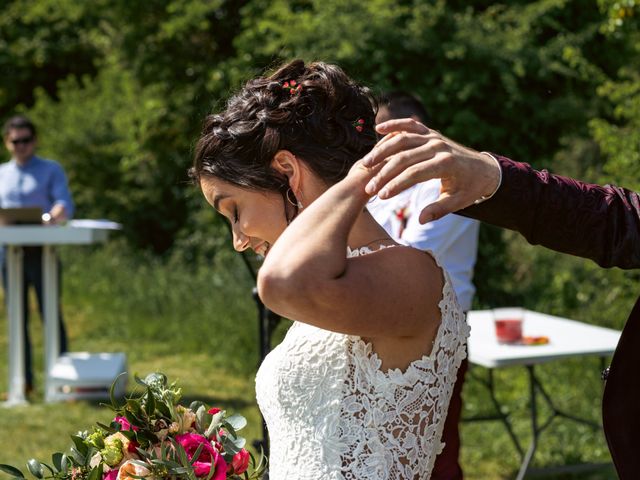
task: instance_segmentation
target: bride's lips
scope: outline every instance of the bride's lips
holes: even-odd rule
[[[267,242],[263,242],[254,248],[254,251],[259,255],[266,257],[267,254],[270,248],[270,244]]]

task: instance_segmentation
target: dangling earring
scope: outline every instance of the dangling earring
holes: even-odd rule
[[[288,188],[285,195],[288,202],[298,209],[302,209],[303,207],[302,203],[299,201],[297,199],[291,188]],[[291,197],[293,197],[293,201],[292,199]]]

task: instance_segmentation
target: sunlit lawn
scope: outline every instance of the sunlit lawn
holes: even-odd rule
[[[72,256],[65,250],[64,307],[72,351],[127,352],[129,372],[141,375],[159,370],[180,383],[188,400],[197,399],[246,415],[249,425],[243,432],[250,442],[261,437],[261,421],[255,402],[253,381],[258,357],[255,306],[251,298],[251,281],[240,262],[226,258],[206,268],[189,270],[176,264],[164,265],[159,262],[117,257],[117,249],[105,252],[95,251]],[[97,404],[83,401],[53,404],[43,404],[42,351],[41,325],[36,315],[31,323],[36,353],[36,391],[29,406],[0,409],[0,463],[10,463],[23,469],[28,458],[48,460],[53,452],[66,450],[70,444],[68,434],[88,428],[97,421],[110,421],[110,412]],[[467,479],[515,479],[520,460],[501,422],[465,423],[462,427],[462,460]],[[539,375],[562,410],[599,422],[602,383],[599,379],[599,360],[592,358],[551,363],[538,368]],[[534,464],[545,467],[611,461],[601,432],[557,418],[541,436]],[[525,448],[529,445],[528,389],[524,369],[508,368],[496,372],[497,395],[512,414],[516,432]],[[491,413],[491,403],[483,385],[469,376],[464,388],[465,416]],[[0,319],[0,390],[7,391],[7,324],[4,312]],[[610,467],[593,472],[573,475],[557,474],[546,478],[603,480],[617,478]],[[486,375],[486,369],[474,368],[473,375]],[[542,407],[540,414],[545,419],[548,412]]]

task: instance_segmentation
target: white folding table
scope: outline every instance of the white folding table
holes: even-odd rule
[[[6,253],[8,293],[9,354],[9,373],[8,396],[5,406],[27,403],[25,395],[24,336],[23,287],[23,246],[43,246],[43,289],[44,303],[43,308],[45,328],[45,369],[47,381],[46,396],[48,400],[52,398],[52,394],[49,374],[60,354],[59,343],[58,266],[55,253],[55,245],[70,245],[89,244],[106,241],[109,231],[119,227],[109,221],[103,226],[98,222],[88,224],[79,222],[75,225],[71,222],[66,226],[46,225],[16,225],[0,227],[0,245],[6,245]]]
[[[499,344],[496,338],[492,310],[482,310],[468,312],[467,320],[471,328],[471,332],[468,344],[470,363],[488,368],[489,375],[488,380],[484,382],[488,389],[497,414],[492,416],[476,417],[467,420],[502,420],[514,444],[523,459],[516,480],[522,480],[529,469],[530,463],[536,450],[539,436],[555,417],[562,417],[599,428],[596,423],[573,416],[557,409],[535,373],[535,365],[565,358],[589,355],[607,357],[613,354],[619,340],[621,332],[568,319],[527,310],[524,310],[523,336],[545,336],[549,338],[549,343],[544,345],[507,345]],[[493,369],[508,366],[525,366],[528,371],[532,438],[529,448],[525,453],[514,433],[507,415],[503,414],[501,406],[495,395],[493,376]],[[540,426],[537,413],[537,397],[539,393],[553,412],[548,420]]]

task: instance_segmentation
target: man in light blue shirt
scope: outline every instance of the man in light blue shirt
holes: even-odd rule
[[[64,171],[57,162],[40,158],[35,155],[37,142],[35,125],[25,116],[14,116],[5,123],[3,130],[4,144],[12,156],[10,161],[0,165],[0,208],[38,207],[42,209],[44,222],[53,224],[63,222],[73,215],[74,207]],[[28,321],[28,294],[30,286],[35,289],[41,318],[43,318],[42,247],[24,247],[23,265],[24,271],[24,292],[25,362],[27,394],[33,389],[33,376]],[[67,338],[61,312],[60,313],[60,353],[67,351]],[[7,292],[7,272],[3,251],[0,250],[2,261],[3,286]]]

